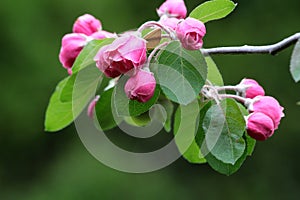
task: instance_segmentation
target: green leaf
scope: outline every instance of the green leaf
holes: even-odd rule
[[[124,119],[126,122],[127,123],[134,126],[140,127],[147,126],[151,121],[151,119],[149,115],[149,112],[146,112],[140,115],[141,116],[131,117],[124,117]]]
[[[45,124],[45,130],[48,131],[57,131],[65,127],[70,124],[73,120],[72,106],[72,102],[68,102],[64,103],[60,101],[60,97],[62,90],[66,83],[70,78],[71,77],[66,78],[60,82],[58,84],[55,90],[50,99],[49,105],[48,105],[46,113]]]
[[[75,62],[72,68],[73,73],[75,73],[94,63],[94,58],[98,52],[100,48],[113,42],[115,40],[111,38],[104,38],[106,39],[98,40],[93,40],[88,43],[83,49],[80,53]]]
[[[82,70],[76,75],[76,80],[72,80],[75,76],[75,74],[67,78],[60,82],[56,89],[51,98],[46,112],[45,127],[45,131],[56,131],[60,130],[64,128],[68,125],[79,115],[94,96],[99,82],[102,74],[95,66],[90,66]],[[65,96],[61,98],[63,90]],[[61,99],[65,99],[64,103]]]
[[[87,74],[85,75],[88,80],[83,80],[85,85],[82,86],[85,87],[89,85],[90,83],[92,87],[93,86],[95,81],[100,77],[101,81],[97,89],[97,94],[101,94],[107,86],[109,82],[111,79],[101,74],[101,73],[94,65],[90,65],[83,69],[87,71],[83,72]],[[78,72],[72,74],[65,85],[61,93],[60,100],[63,102],[69,102],[73,100],[73,90],[75,82],[77,78]],[[85,79],[84,78],[81,72],[80,78],[81,76],[81,79]],[[88,82],[91,81],[91,83]]]
[[[114,117],[112,109],[111,102],[113,92],[113,88],[103,92],[100,97],[100,98],[97,103],[95,109],[96,117],[97,115],[98,125],[99,125],[101,130],[105,131],[114,128],[119,122],[119,120],[118,119],[116,123],[116,119]]]
[[[179,41],[172,42],[160,52],[157,63],[152,63],[150,68],[154,74],[157,81],[166,97],[175,102],[181,104],[186,105],[190,103],[195,100],[198,96],[205,82],[207,75],[207,66],[203,56],[200,51],[190,51],[183,48],[182,47]]]
[[[290,65],[290,71],[295,82],[298,82],[300,79],[300,41],[299,39],[295,46],[292,54]]]
[[[118,83],[115,88],[114,90],[113,97],[113,105],[117,115],[121,117],[122,116],[138,116],[145,112],[147,112],[157,101],[160,94],[160,88],[156,87],[153,97],[148,101],[144,103],[133,100],[128,99],[128,98],[125,93],[124,88],[125,84],[129,77],[123,76],[118,80]]]
[[[256,142],[256,140],[252,138],[246,133],[245,135],[247,146],[247,156],[251,156],[255,148]]]
[[[164,126],[165,131],[170,132],[171,130],[172,117],[174,110],[174,106],[172,102],[167,99],[159,99],[158,103],[163,106],[166,112],[167,116],[166,115],[166,120]]]
[[[224,85],[223,79],[218,68],[212,58],[208,56],[206,56],[205,59],[208,67],[208,71],[207,78],[213,85],[222,86]]]
[[[246,126],[245,122],[244,117],[238,105],[235,100],[229,99],[224,99],[218,104],[214,105],[207,111],[203,121],[203,127],[205,134],[205,142],[209,152],[215,157],[219,160],[225,163],[234,165],[241,156],[242,156],[246,146],[243,136]]]
[[[245,138],[247,145],[247,155],[250,156],[251,156],[254,150],[256,144],[256,140],[252,138],[248,135],[246,129],[245,131],[244,138]],[[240,103],[237,103],[241,112],[243,115],[244,116],[248,116],[249,114],[248,110],[245,107],[245,106]]]
[[[225,17],[232,12],[235,8],[237,4],[229,0],[212,0],[214,1],[209,1],[205,2],[197,7],[190,13],[190,17],[197,19],[205,23],[209,21],[220,19]]]
[[[195,140],[194,140],[190,146],[187,150],[183,155],[183,157],[191,163],[200,164],[206,163],[207,162],[205,158],[201,152],[200,149]]]
[[[198,122],[199,120],[198,116],[200,109],[199,111],[199,106],[197,100],[185,106],[180,104],[175,114],[174,127],[175,142],[178,148],[180,153],[182,154],[185,159],[192,163],[205,163],[206,161],[199,148],[195,140],[195,135],[197,131]],[[178,135],[182,135],[185,137],[175,137]]]
[[[61,92],[60,99],[61,102],[71,102],[72,100],[73,91],[73,87],[75,83],[75,81],[77,77],[77,73],[73,73],[69,78],[63,88]]]
[[[206,114],[206,113],[212,105],[214,105],[212,101],[204,102],[199,101],[200,110],[198,118],[199,118],[199,123],[197,129],[197,133],[195,139],[196,142],[199,147],[203,150],[204,155],[204,157],[207,153],[206,149],[202,149],[203,142],[205,138],[205,134],[202,124],[203,126],[203,121]]]
[[[104,91],[109,89],[107,88],[109,85],[111,86],[108,88],[113,88],[113,82],[115,82],[118,80],[110,78],[104,75],[103,75],[101,80],[101,84],[100,82],[97,89],[97,92],[95,92],[99,95],[100,95],[104,92],[106,92]]]
[[[223,163],[223,162],[217,159],[211,154],[210,153],[205,157],[209,165],[216,171],[220,173],[228,176],[236,172],[241,166],[245,160],[247,156],[247,151],[244,151],[241,157],[236,161],[234,165],[230,164]]]
[[[243,115],[244,116],[248,116],[249,114],[248,110],[247,110],[243,104],[237,102],[237,104],[239,108],[239,109]]]
[[[246,157],[251,155],[253,151],[255,146],[256,140],[253,139],[246,134],[246,148],[243,154],[237,161],[234,165],[230,164],[226,164],[219,160],[214,157],[213,155],[209,153],[205,158],[206,158],[209,165],[215,170],[222,174],[229,175],[233,174],[234,173],[240,168],[244,161],[245,161]]]
[[[198,146],[201,146],[201,150],[203,150],[205,157],[205,158],[210,166],[215,170],[222,174],[229,175],[230,175],[236,172],[241,166],[246,158],[247,153],[245,149],[242,156],[238,159],[234,165],[226,163],[224,163],[221,161],[217,159],[210,153],[206,145],[206,142],[202,142],[205,140],[205,135],[204,130],[202,127],[203,121],[206,114],[206,113],[213,104],[214,106],[213,102],[209,101],[211,102],[204,103],[200,112],[200,117],[199,126],[196,138],[196,143],[197,141]],[[246,139],[247,143],[247,151],[248,149],[248,142]],[[238,105],[240,105],[239,102]]]
[[[79,72],[78,73],[76,80],[73,87],[72,104],[73,102],[73,113],[75,119],[83,110],[95,95],[99,82],[102,81],[103,75],[95,66],[92,65],[87,67]]]

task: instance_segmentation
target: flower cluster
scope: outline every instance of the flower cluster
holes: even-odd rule
[[[170,41],[175,40],[180,40],[183,47],[189,50],[199,50],[203,44],[203,38],[206,33],[206,29],[204,25],[201,21],[188,17],[186,19],[187,11],[184,0],[167,0],[156,10],[161,19],[157,22],[147,22],[140,27],[137,31],[126,32],[119,35],[110,33],[106,31],[102,30],[102,25],[100,21],[91,15],[87,14],[80,16],[75,22],[73,26],[73,33],[67,34],[63,37],[62,42],[59,59],[62,64],[68,71],[71,76],[72,72],[72,67],[77,57],[87,43],[93,39],[116,38],[113,42],[100,48],[94,59],[96,63],[97,68],[110,78],[116,78],[122,75],[126,75],[130,76],[124,89],[128,98],[142,102],[146,102],[153,96],[156,84],[156,81],[147,64],[152,59],[151,55],[147,60],[147,42],[142,36],[142,31],[147,28],[152,28],[159,27],[167,34]],[[159,45],[153,49],[153,53],[159,50]]]
[[[126,82],[125,86],[125,90],[126,94],[129,98],[133,100],[137,100],[141,102],[146,102],[150,100],[154,93],[156,85],[156,82],[154,77],[152,73],[142,70],[140,70]]]
[[[94,59],[96,62],[96,66],[108,77],[114,78],[126,73],[130,72],[131,74],[135,74],[136,70],[140,69],[146,61],[146,40],[145,40],[139,36],[135,35],[132,33],[127,33],[118,38],[112,43],[101,48],[97,54]]]
[[[238,86],[238,87],[242,88],[242,96],[246,97],[247,99],[245,103],[250,113],[250,115],[246,117],[247,127],[247,133],[253,138],[257,140],[265,140],[272,136],[275,130],[277,129],[281,119],[284,116],[283,109],[280,105],[276,99],[270,96],[265,96],[265,92],[263,88],[256,81],[252,79],[243,79]]]
[[[111,33],[103,30],[101,21],[89,14],[85,14],[77,18],[73,25],[72,32],[63,36],[59,56],[59,60],[70,76],[63,79],[58,85],[51,98],[47,109],[45,123],[45,131],[58,131],[70,124],[83,111],[87,111],[87,115],[94,122],[97,129],[104,131],[117,127],[124,122],[131,126],[144,127],[155,133],[162,128],[179,138],[174,144],[178,146],[179,153],[191,163],[207,163],[214,169],[223,174],[229,175],[235,172],[252,152],[255,145],[255,140],[264,141],[271,137],[278,128],[281,120],[284,115],[283,108],[274,97],[266,96],[265,90],[256,80],[245,78],[235,85],[224,85],[222,76],[210,55],[221,54],[268,53],[273,54],[281,44],[286,43],[288,47],[297,37],[293,36],[273,45],[258,47],[254,46],[203,48],[203,39],[207,33],[204,23],[226,17],[234,10],[237,4],[230,0],[210,0],[198,6],[188,15],[184,0],[164,0],[163,4],[157,8],[158,20],[147,21],[135,29],[119,33]],[[146,138],[151,135],[133,134],[137,137]],[[292,72],[296,81],[298,72]],[[188,148],[191,144],[196,148]],[[292,60],[298,58],[293,55]],[[292,61],[291,68],[295,68]]]
[[[108,77],[117,79],[122,75],[129,76],[124,88],[125,93],[129,99],[141,102],[146,102],[150,100],[154,94],[156,86],[156,81],[152,72],[150,72],[149,63],[157,51],[159,51],[163,44],[160,40],[157,45],[151,48],[152,51],[147,58],[147,49],[148,38],[143,38],[142,33],[145,29],[149,29],[160,28],[162,32],[160,37],[165,37],[169,39],[168,41],[177,40],[181,42],[182,47],[188,50],[199,50],[203,45],[203,38],[206,33],[205,25],[199,20],[189,17],[186,18],[187,10],[183,0],[167,0],[156,10],[160,18],[157,22],[152,21],[144,23],[137,31],[132,31],[117,35],[102,30],[102,25],[100,21],[91,15],[87,14],[80,16],[75,22],[73,26],[73,32],[65,35],[62,39],[62,44],[59,56],[60,63],[72,74],[72,67],[77,57],[87,43],[93,39],[115,38],[113,42],[101,47],[94,58],[97,68]],[[243,79],[240,83],[232,88],[224,87],[226,89],[232,89],[236,91],[238,98],[244,98],[244,103],[250,113],[246,118],[247,122],[247,131],[250,136],[257,140],[265,140],[273,135],[274,132],[278,127],[281,117],[284,117],[283,109],[279,104],[277,100],[269,96],[265,96],[265,91],[254,79]],[[92,101],[89,110],[90,116],[92,116],[91,111],[95,106],[99,96]],[[207,92],[206,96],[211,96]]]
[[[183,0],[166,0],[157,10],[158,15],[161,17],[164,15],[167,15],[168,17],[172,17],[180,19],[184,19],[186,17],[187,13],[187,9]]]
[[[62,43],[59,55],[59,59],[63,67],[67,69],[69,74],[73,74],[71,69],[77,57],[85,45],[90,41],[94,39],[99,39],[110,38],[115,37],[115,34],[102,30],[102,26],[101,22],[90,14],[84,14],[78,18],[75,22],[73,26],[73,32],[65,35],[62,39]]]
[[[247,118],[247,131],[250,136],[257,140],[265,140],[272,136],[275,130],[278,128],[281,118],[284,117],[283,109],[280,105],[276,99],[270,96],[256,96],[256,97],[252,99],[251,103],[248,105],[248,109],[250,113],[250,114]]]
[[[115,78],[123,74],[129,75],[130,77],[127,82],[124,89],[126,94],[129,99],[136,100],[141,102],[145,102],[151,99],[153,95],[156,86],[156,82],[153,73],[142,69],[147,59],[147,55],[146,41],[141,36],[136,33],[125,33],[119,37],[112,43],[101,48],[95,57],[96,65],[107,77]]]
[[[253,98],[257,96],[264,96],[265,94],[265,92],[262,86],[259,85],[258,82],[252,79],[243,79],[239,84],[242,90],[242,96],[248,98]]]
[[[161,5],[157,12],[160,17],[160,23],[173,30],[176,32],[177,37],[181,42],[183,47],[189,50],[197,50],[201,48],[203,44],[203,38],[206,33],[206,28],[204,24],[200,21],[189,17],[186,19],[187,10],[185,4],[183,0],[168,0]]]
[[[265,140],[272,136],[274,132],[278,127],[280,123],[281,118],[284,117],[283,108],[274,97],[269,96],[265,96],[265,92],[262,86],[256,81],[252,79],[243,79],[240,83],[234,86],[221,86],[205,85],[202,90],[202,95],[207,98],[217,100],[217,104],[220,99],[231,98],[236,100],[244,104],[248,111],[249,115],[245,117],[246,123],[246,127],[248,135],[257,140]],[[235,91],[236,95],[223,93],[224,90],[228,90]]]

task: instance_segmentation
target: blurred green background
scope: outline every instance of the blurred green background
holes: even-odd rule
[[[300,163],[299,159],[300,133],[299,115],[300,107],[295,104],[300,98],[300,85],[293,82],[288,69],[292,46],[276,56],[264,55],[214,56],[227,84],[237,84],[243,77],[255,78],[263,85],[268,95],[275,96],[285,108],[286,117],[282,121],[280,127],[272,138],[267,141],[258,143],[253,156],[247,160],[237,173],[229,177],[218,174],[208,166],[191,165],[182,158],[162,170],[146,174],[128,174],[116,171],[105,166],[92,157],[81,143],[73,125],[55,134],[50,134],[43,131],[44,114],[50,96],[58,81],[67,75],[58,60],[61,37],[71,31],[72,25],[77,17],[85,13],[91,13],[102,21],[105,30],[120,32],[137,27],[147,20],[158,19],[154,10],[164,1],[118,0],[84,0],[27,0],[0,0],[0,40],[1,44],[0,63],[1,68],[0,83],[1,92],[0,105],[0,199],[8,200],[13,199],[50,199],[112,199],[120,197],[122,199],[249,199],[298,199],[300,194]],[[226,19],[208,23],[205,47],[251,44],[256,45],[276,42],[300,30],[300,0],[278,0],[268,1],[256,0],[246,1],[237,1],[237,9]],[[201,0],[190,0],[186,2],[189,11],[202,2]]]

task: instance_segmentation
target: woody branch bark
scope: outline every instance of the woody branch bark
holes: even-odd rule
[[[296,34],[286,38],[279,42],[274,44],[261,46],[252,46],[246,45],[242,46],[230,47],[226,47],[206,48],[201,49],[202,54],[204,55],[225,54],[268,54],[275,55],[281,51],[296,43],[300,38],[300,33],[296,33]]]

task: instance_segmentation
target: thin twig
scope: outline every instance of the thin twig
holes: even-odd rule
[[[248,45],[232,47],[219,47],[213,48],[201,49],[201,51],[203,55],[222,54],[268,54],[275,55],[279,52],[296,43],[300,38],[300,33],[297,33],[293,35],[287,38],[286,38],[279,42],[271,45],[257,46],[248,46]]]

